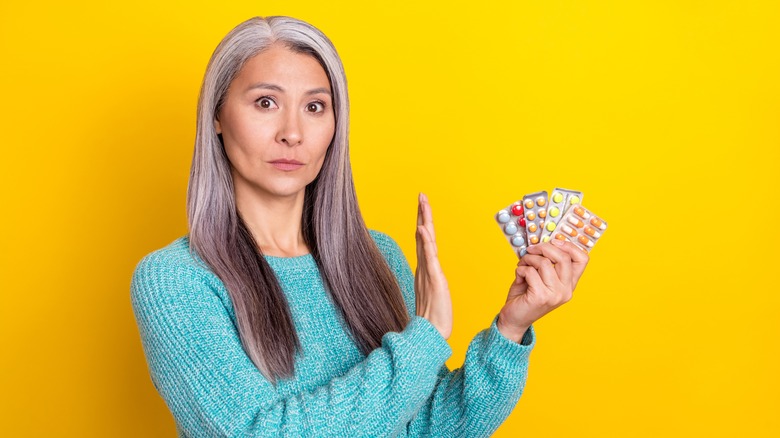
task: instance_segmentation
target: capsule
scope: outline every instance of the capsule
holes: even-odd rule
[[[540,209],[538,212],[538,216],[543,219],[546,218],[547,214],[546,210],[544,209]]]
[[[531,221],[535,220],[536,216],[536,215],[534,212],[530,211],[528,213],[527,211],[526,218],[530,221]]]
[[[539,197],[538,199],[537,197],[536,204],[539,206],[544,206],[546,202],[545,198],[543,197]]]
[[[566,225],[564,225],[560,228],[567,234],[568,234],[573,237],[576,237],[578,233],[577,234],[577,230],[573,229],[570,227]]]
[[[525,201],[525,208],[528,209],[529,209],[534,207],[534,203],[532,199],[531,201],[530,199]]]
[[[593,228],[589,226],[584,227],[584,231],[586,234],[595,238],[599,238],[600,237],[600,233],[596,232],[597,231]]]
[[[532,233],[536,232],[537,230],[537,225],[534,223],[532,223],[528,225],[528,231]]]
[[[578,206],[574,208],[574,213],[584,219],[588,219],[590,217],[589,216],[585,211],[583,207],[579,206]]]
[[[566,240],[566,237],[561,233],[556,233],[555,235],[555,239],[557,240],[564,241]]]
[[[530,240],[529,238],[531,244],[536,244],[540,241],[539,240],[538,236],[534,236],[536,235],[532,236],[531,235]]]
[[[567,217],[567,221],[575,226],[575,227],[580,228],[584,226],[584,223],[581,221],[572,216]]]
[[[590,248],[591,247],[593,246],[593,242],[585,236],[584,235],[580,235],[578,238],[578,241],[582,244]]]
[[[591,224],[596,227],[602,230],[603,230],[607,227],[606,226],[599,218],[595,217],[593,217],[590,221]]]

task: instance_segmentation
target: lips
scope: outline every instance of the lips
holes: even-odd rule
[[[276,168],[283,171],[292,171],[297,169],[303,166],[303,163],[296,160],[279,159],[268,162]]]

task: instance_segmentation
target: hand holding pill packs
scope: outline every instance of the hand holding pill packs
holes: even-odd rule
[[[520,200],[499,211],[495,218],[506,238],[519,257],[524,256],[529,246],[555,239],[571,242],[588,253],[607,228],[607,223],[581,205],[583,194],[578,191],[556,188],[549,198],[546,190],[526,195]]]

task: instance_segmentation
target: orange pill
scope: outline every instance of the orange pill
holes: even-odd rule
[[[531,201],[530,199],[525,202],[525,206],[528,210],[528,208],[532,208],[534,207],[534,203],[532,199]]]
[[[534,233],[532,232],[536,232],[538,228],[537,229],[537,225],[534,223],[530,223],[528,227],[528,231]]]
[[[591,227],[590,226],[586,226],[584,229],[584,231],[587,235],[591,236],[595,236],[596,235],[596,231]]]
[[[536,218],[536,215],[534,213],[529,211],[526,216],[527,220],[532,221]]]
[[[571,228],[571,227],[564,225],[563,224],[562,229],[563,231],[573,237],[576,237],[578,233],[577,234],[577,230]]]
[[[585,236],[584,235],[580,235],[578,238],[578,241],[582,244],[588,247],[592,247],[593,246],[593,242]]]
[[[590,221],[591,224],[596,227],[600,229],[603,229],[603,223],[599,218],[595,217],[593,217]]]
[[[530,237],[530,243],[532,244],[536,244],[540,241],[539,240],[538,236],[534,236],[536,235]]]
[[[543,219],[546,218],[546,210],[544,209],[540,209],[538,213],[538,216]]]
[[[555,239],[563,241],[567,240],[566,239],[566,238],[563,234],[559,233],[556,233],[555,238]]]
[[[541,197],[537,198],[536,202],[538,206],[544,206],[546,202],[545,198],[544,197]]]
[[[581,207],[575,207],[574,209],[574,213],[579,216],[583,218],[585,218],[585,212],[583,208]]]
[[[575,226],[575,227],[580,228],[584,226],[584,223],[581,221],[575,218],[576,217],[569,216],[567,220],[567,221]]]

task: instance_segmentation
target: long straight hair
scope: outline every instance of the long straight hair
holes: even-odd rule
[[[409,318],[399,286],[387,263],[368,232],[358,207],[349,157],[349,105],[345,73],[340,59],[331,41],[319,30],[307,23],[290,17],[272,16],[252,18],[238,25],[225,36],[211,56],[199,95],[196,138],[187,195],[190,250],[195,252],[223,282],[233,302],[239,333],[244,350],[263,375],[275,385],[278,379],[294,376],[295,370],[295,354],[301,347],[287,301],[277,279],[236,207],[230,164],[214,125],[214,120],[224,102],[229,86],[247,60],[267,49],[271,44],[280,43],[295,52],[308,54],[318,61],[328,76],[333,94],[336,129],[319,174],[305,189],[302,223],[303,237],[320,271],[325,287],[343,316],[353,340],[365,355],[381,345],[382,336],[389,331],[400,331],[408,324]]]

